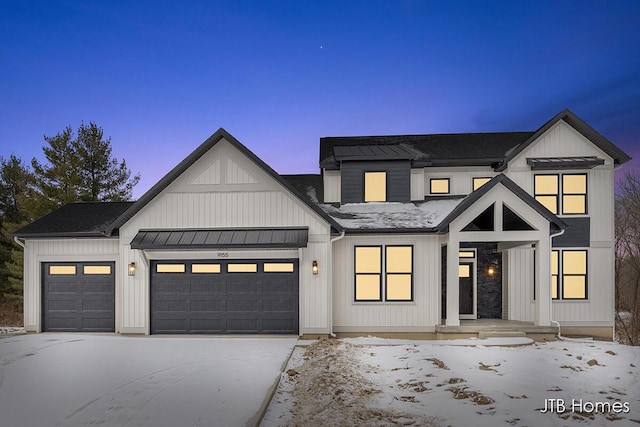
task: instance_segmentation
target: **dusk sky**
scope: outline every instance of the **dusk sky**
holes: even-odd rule
[[[69,125],[75,129],[83,122],[95,121],[112,140],[113,154],[143,176],[133,195],[138,197],[221,126],[280,173],[317,173],[320,136],[445,133],[534,130],[561,110],[567,107],[634,158],[617,173],[640,167],[640,1],[322,1],[46,1],[0,0],[0,157],[15,154],[28,163],[34,156],[42,160],[43,135],[54,135]]]

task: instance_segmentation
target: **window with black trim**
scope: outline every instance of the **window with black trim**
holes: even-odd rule
[[[359,302],[384,301],[413,301],[413,245],[389,245],[387,246],[354,246],[355,301]]]
[[[587,214],[587,174],[583,173],[577,173],[575,174],[538,174],[534,176],[534,197],[542,204],[554,214],[571,215]]]
[[[412,290],[412,273],[413,269],[412,246],[385,246],[385,252],[386,288],[385,299],[388,301],[410,301],[413,299]]]
[[[450,194],[450,178],[430,178],[430,194]]]
[[[386,172],[364,172],[364,202],[383,202],[387,200],[386,189]]]
[[[588,270],[587,264],[588,256],[588,250],[581,250],[572,249],[568,250],[551,250],[551,297],[555,300],[583,300],[588,298],[587,274]]]
[[[491,178],[489,177],[475,177],[473,178],[472,179],[472,185],[473,191],[477,190],[478,189],[491,180]]]
[[[382,255],[382,246],[355,246],[355,301],[381,301],[381,277]]]

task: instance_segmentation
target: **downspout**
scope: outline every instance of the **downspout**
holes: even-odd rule
[[[588,342],[592,342],[594,338],[573,338],[563,337],[561,334],[561,327],[559,322],[554,320],[550,319],[550,323],[555,324],[558,329],[557,337],[559,340],[566,341]],[[550,235],[550,248],[552,248],[552,241],[554,237],[560,236],[564,234],[565,230],[564,229],[559,232],[555,234]],[[550,306],[550,313],[553,313],[552,305],[552,301],[550,298],[549,302]]]
[[[340,234],[334,238],[330,239],[331,255],[329,261],[331,265],[330,272],[331,270],[330,287],[330,292],[331,310],[329,314],[330,330],[330,336],[336,339],[336,335],[333,331],[333,243],[345,237],[345,231],[343,230]]]
[[[15,242],[17,244],[24,249],[25,248],[25,244],[19,240],[20,239],[16,236],[14,236],[13,239]]]

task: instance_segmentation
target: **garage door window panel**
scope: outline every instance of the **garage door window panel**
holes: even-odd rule
[[[294,272],[294,263],[264,263],[263,270],[268,273],[280,273],[284,272],[289,273]]]
[[[257,264],[253,263],[249,263],[245,264],[244,263],[242,264],[228,264],[227,269],[229,273],[255,273],[258,271],[257,268]]]
[[[76,275],[76,266],[74,265],[52,265],[50,266],[49,267],[49,274],[52,275]]]
[[[87,265],[83,266],[83,274],[88,275],[110,275],[111,273],[111,266],[107,265]]]
[[[184,273],[185,271],[185,264],[157,264],[156,268],[156,272],[159,273]]]
[[[191,269],[192,273],[200,274],[203,273],[207,273],[214,274],[219,273],[221,272],[221,268],[220,264],[192,264]]]

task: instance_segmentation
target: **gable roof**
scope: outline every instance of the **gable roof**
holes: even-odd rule
[[[613,143],[603,136],[568,109],[565,109],[552,118],[542,126],[525,141],[517,146],[510,152],[496,169],[496,171],[502,171],[506,169],[508,163],[528,147],[536,140],[559,121],[563,120],[604,152],[614,159],[614,164],[622,164],[632,159]]]
[[[325,137],[320,139],[320,168],[335,169],[339,167],[339,161],[346,160],[340,156],[339,150],[343,150],[347,147],[354,146],[362,151],[361,147],[374,146],[378,150],[386,146],[401,146],[407,153],[412,152],[412,158],[407,155],[403,158],[411,158],[414,167],[431,166],[465,166],[493,166],[504,160],[509,151],[530,138],[533,132],[496,132],[492,133],[475,133],[416,135],[379,136]]]
[[[223,138],[252,161],[268,175],[284,187],[338,231],[342,230],[341,226],[287,181],[283,178],[262,160],[225,130],[220,128],[177,165],[150,189],[128,209],[124,212],[112,223],[107,231],[111,233],[123,225],[158,195],[170,184],[183,173],[207,152],[215,146]]]
[[[65,205],[40,218],[16,231],[12,235],[20,238],[57,237],[111,237],[110,224],[132,206],[134,202],[79,202]]]
[[[499,174],[482,186],[468,195],[443,219],[437,227],[438,232],[445,232],[448,228],[451,222],[464,212],[494,187],[500,183],[508,189],[536,211],[550,223],[552,232],[561,230],[566,228],[567,224],[550,211],[504,174]]]

